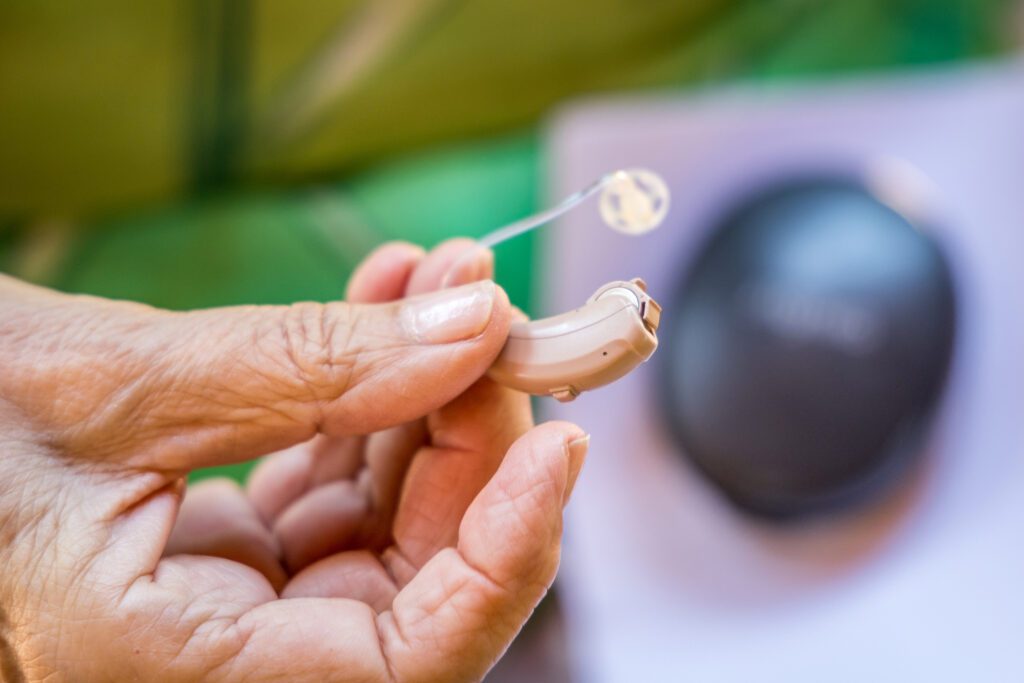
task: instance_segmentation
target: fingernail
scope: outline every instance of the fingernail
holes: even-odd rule
[[[442,280],[442,287],[453,287],[483,279],[489,279],[493,277],[494,254],[490,249],[477,245],[460,255],[446,273]]]
[[[568,443],[567,448],[569,464],[568,478],[563,503],[564,506],[568,502],[574,488],[582,467],[589,448],[590,440],[590,434],[575,439]]]
[[[481,334],[491,319],[496,290],[493,281],[486,280],[452,289],[444,290],[416,299],[410,300],[405,306],[402,314],[407,330],[420,343],[437,344],[450,343],[473,338]]]

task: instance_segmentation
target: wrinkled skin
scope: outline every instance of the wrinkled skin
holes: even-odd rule
[[[6,681],[465,681],[480,679],[506,648],[553,580],[558,563],[562,510],[581,466],[587,442],[579,428],[562,422],[533,427],[527,398],[481,378],[503,345],[513,313],[503,292],[491,283],[491,259],[462,240],[445,243],[428,254],[406,244],[387,245],[370,256],[351,279],[346,303],[220,309],[174,314],[135,304],[63,295],[0,277],[0,678]],[[277,451],[261,463],[244,489],[227,480],[208,480],[185,488],[185,477],[193,468],[242,461]],[[438,308],[436,298],[454,290],[463,296]],[[486,281],[431,295],[444,282],[453,284]]]

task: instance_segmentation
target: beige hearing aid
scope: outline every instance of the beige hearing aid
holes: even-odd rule
[[[615,281],[602,286],[581,308],[559,315],[534,321],[513,323],[506,345],[488,373],[491,378],[502,384],[527,393],[552,396],[560,401],[571,401],[583,392],[606,385],[624,376],[650,357],[657,347],[656,332],[659,324],[661,308],[647,293],[645,282],[637,278],[630,281]]]

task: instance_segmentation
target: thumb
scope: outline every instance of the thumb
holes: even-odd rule
[[[506,341],[511,312],[505,293],[491,281],[483,282],[385,304],[311,303],[272,307],[234,307],[186,313],[168,313],[104,302],[120,312],[98,337],[94,334],[71,352],[79,368],[83,358],[92,358],[101,371],[73,374],[86,380],[68,388],[64,372],[62,405],[78,404],[78,410],[57,412],[62,419],[84,411],[88,419],[72,420],[56,440],[77,456],[85,452],[129,460],[140,466],[176,471],[249,459],[309,439],[319,431],[334,436],[372,432],[420,417],[452,400],[483,375]],[[61,364],[50,357],[48,365],[60,370]]]

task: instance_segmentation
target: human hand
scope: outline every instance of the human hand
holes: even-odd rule
[[[349,304],[230,308],[181,314],[85,297],[69,297],[0,278],[0,619],[0,672],[5,680],[191,680],[430,681],[479,679],[504,650],[552,581],[557,566],[562,508],[581,465],[586,443],[577,427],[555,423],[532,429],[527,398],[480,378],[503,345],[511,314],[505,294],[488,282],[424,298],[415,295],[435,289],[467,244],[453,241],[427,255],[407,245],[390,245],[373,254],[352,279]],[[245,491],[222,480],[194,484],[181,504],[186,472],[198,467],[244,460],[283,448],[258,467]],[[460,260],[455,282],[490,276],[489,260]]]

